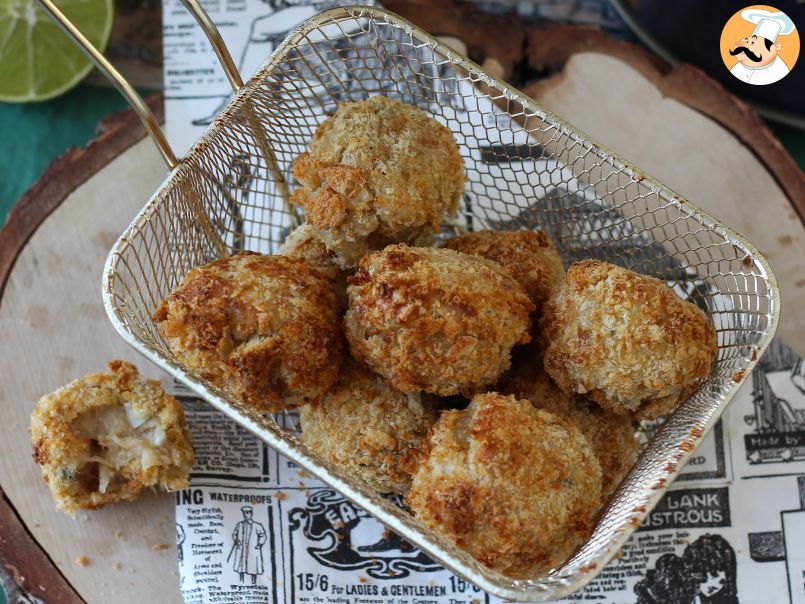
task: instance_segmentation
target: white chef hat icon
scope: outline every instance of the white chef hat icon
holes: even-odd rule
[[[780,11],[774,12],[763,9],[752,8],[741,11],[741,17],[745,20],[756,24],[752,34],[769,40],[774,43],[779,35],[788,35],[794,31],[795,26],[792,20],[784,13]]]

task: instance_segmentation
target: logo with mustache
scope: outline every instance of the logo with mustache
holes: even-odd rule
[[[799,52],[799,34],[795,23],[784,13],[773,7],[762,5],[753,5],[736,12],[725,24],[721,35],[719,47],[722,61],[730,74],[743,83],[755,86],[763,86],[776,83],[782,79],[794,68]]]
[[[763,60],[762,56],[753,52],[749,48],[742,46],[738,46],[734,49],[729,51],[730,56],[735,56],[743,52],[751,61],[758,63]]]

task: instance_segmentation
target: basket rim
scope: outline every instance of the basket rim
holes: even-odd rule
[[[168,175],[111,248],[105,263],[101,280],[103,303],[112,325],[128,344],[158,366],[186,384],[199,396],[284,455],[288,456],[346,497],[354,501],[414,544],[449,570],[470,581],[489,593],[514,601],[546,601],[570,595],[591,582],[632,535],[658,502],[746,380],[775,335],[780,319],[780,291],[773,270],[765,257],[744,237],[610,149],[414,24],[390,11],[374,6],[350,5],[325,10],[305,21],[292,31],[226,106]],[[635,512],[607,545],[600,547],[594,561],[595,566],[565,576],[556,575],[546,580],[529,580],[520,587],[512,587],[513,580],[477,564],[471,557],[429,530],[407,526],[366,489],[330,472],[291,435],[281,434],[253,412],[241,413],[233,408],[218,389],[209,387],[140,339],[128,328],[115,304],[114,285],[118,264],[133,235],[145,225],[156,210],[162,196],[176,178],[189,169],[187,160],[196,156],[224,125],[240,99],[249,95],[256,84],[277,65],[281,58],[310,32],[321,26],[342,18],[366,18],[381,19],[413,36],[466,72],[473,81],[480,81],[498,91],[508,100],[518,103],[528,115],[535,115],[575,142],[586,146],[632,179],[647,186],[664,201],[682,210],[705,227],[746,252],[760,268],[768,288],[768,328],[754,348],[756,354],[740,367],[742,377],[725,389],[718,407],[703,424],[701,432],[691,438],[692,446],[676,457],[673,469],[664,470],[666,488],[654,489],[645,506]]]

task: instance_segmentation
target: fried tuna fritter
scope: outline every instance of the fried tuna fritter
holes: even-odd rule
[[[348,287],[349,305],[344,321],[345,331],[354,357],[388,379],[393,387],[404,392],[423,391],[445,396],[474,391],[494,382],[510,366],[510,351],[515,344],[529,342],[529,315],[534,307],[518,283],[492,261],[447,249],[415,248],[399,243],[364,257],[357,272],[350,278]]]
[[[413,243],[421,235],[439,231],[440,222],[457,211],[465,180],[464,164],[451,131],[416,107],[382,96],[375,96],[366,100],[341,104],[335,114],[319,126],[309,150],[294,161],[293,175],[303,186],[292,194],[292,202],[304,209],[307,219],[318,231],[318,235],[337,256],[343,268],[353,268],[365,253],[395,242]]]
[[[444,245],[450,249],[487,258],[500,264],[523,288],[536,308],[536,315],[540,314],[542,306],[561,282],[565,273],[562,261],[550,237],[543,231],[520,230],[522,231],[482,231],[461,235],[447,240]]]
[[[308,223],[304,223],[292,231],[278,249],[276,254],[303,259],[327,277],[334,285],[339,302],[342,307],[346,308],[346,286],[347,272],[341,269],[333,253],[329,251],[323,241],[317,237],[315,228]]]
[[[545,305],[540,324],[540,341],[543,349],[545,370],[565,392],[584,393],[604,408],[620,414],[635,412],[640,418],[653,418],[670,412],[694,392],[708,374],[717,351],[716,332],[704,312],[692,303],[679,299],[664,282],[602,261],[590,260],[573,264],[556,295]]]
[[[31,417],[30,433],[36,461],[59,509],[75,516],[76,508],[95,509],[118,501],[135,499],[144,488],[160,488],[172,491],[189,486],[188,476],[194,462],[191,436],[187,429],[183,411],[177,400],[164,392],[158,381],[143,379],[134,365],[116,360],[109,363],[110,373],[94,373],[73,382],[39,400]]]
[[[154,316],[161,334],[180,363],[200,374],[259,412],[277,411],[316,400],[336,381],[342,357],[343,343],[340,327],[340,314],[333,285],[324,275],[301,259],[242,252],[234,256],[217,260],[189,272],[182,283],[161,303]]]
[[[602,469],[602,503],[608,499],[637,460],[639,453],[639,441],[636,434],[637,425],[629,415],[618,415],[602,408],[581,396],[563,392],[544,371],[541,357],[534,346],[529,345],[516,353],[512,368],[504,374],[494,388],[501,393],[528,400],[537,408],[554,414],[566,419],[578,428],[590,442]]]
[[[404,494],[410,486],[411,475],[418,465],[419,449],[437,417],[435,397],[420,393],[403,393],[395,390],[380,376],[350,361],[336,383],[317,405],[305,405],[300,410],[302,433],[301,440],[327,459],[381,492],[393,492]]]
[[[424,460],[415,474],[407,502],[418,519],[431,528],[439,532],[487,566],[511,577],[534,577],[560,565],[591,533],[594,515],[600,504],[601,469],[589,442],[573,424],[553,414],[535,408],[527,401],[492,393],[476,395],[466,411],[444,411],[432,431]]]

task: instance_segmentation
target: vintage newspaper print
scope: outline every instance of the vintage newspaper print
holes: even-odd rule
[[[500,602],[444,570],[337,493],[177,386],[195,438],[198,461],[190,488],[176,494],[177,538],[182,593],[187,603],[282,602],[405,604]],[[592,584],[564,602],[695,604],[718,603],[805,604],[805,363],[778,341],[765,353],[760,365],[661,502],[616,558]],[[624,263],[631,253],[649,254],[651,243],[613,211],[600,204],[594,190],[577,182],[534,141],[509,134],[497,142],[472,148],[486,165],[491,185],[497,178],[519,183],[537,197],[531,208],[510,219],[505,195],[488,186],[489,197],[481,199],[473,191],[466,194],[465,205],[482,204],[489,224],[500,229],[537,226],[540,212],[562,213],[562,223],[547,226],[550,235],[579,240],[582,234],[598,231],[602,221],[616,226],[605,230],[623,246]],[[167,133],[179,152],[194,141],[229,98],[230,90],[210,48],[178,0],[164,1]],[[205,5],[219,25],[245,78],[249,76],[298,22],[336,2],[280,0],[206,0]],[[439,103],[443,111],[468,112],[453,91],[421,89],[408,102]],[[480,101],[471,113],[479,120],[501,120],[501,113],[491,103]],[[682,296],[706,285],[674,266]],[[348,92],[354,67],[347,59],[335,67],[340,89]],[[231,178],[253,179],[248,156],[231,170]],[[499,159],[505,155],[531,164],[528,171],[516,170]],[[649,439],[659,424],[645,424],[642,438]],[[581,257],[588,242],[580,242],[577,255]],[[335,107],[322,103],[322,116]],[[475,98],[471,90],[463,90],[464,98]]]
[[[177,494],[177,539],[182,593],[188,603],[280,602],[409,604],[430,602],[451,604],[499,601],[448,572],[347,500],[177,385],[176,392],[185,407],[196,442],[197,460],[191,487]],[[776,341],[690,464],[617,557],[590,585],[564,602],[696,604],[723,603],[804,604],[805,598],[805,460],[800,451],[805,433],[805,365],[790,349]]]
[[[163,39],[166,127],[166,134],[176,153],[182,156],[206,129],[231,98],[232,90],[211,46],[195,21],[180,0],[163,0]],[[219,29],[244,81],[248,80],[267,59],[293,28],[321,11],[341,5],[356,4],[345,0],[203,0],[201,3]],[[359,4],[372,5],[375,0],[362,0]]]

